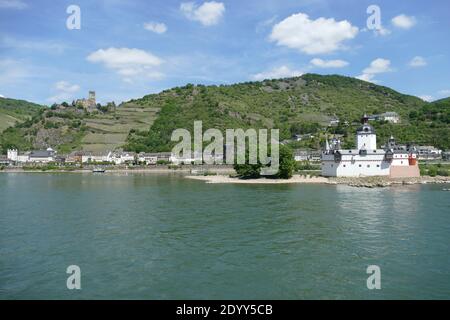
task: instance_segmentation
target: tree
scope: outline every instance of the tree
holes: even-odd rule
[[[292,177],[295,169],[296,163],[294,158],[292,149],[284,145],[280,145],[279,154],[279,169],[277,174],[277,178],[282,179],[288,179]]]
[[[234,168],[239,178],[244,179],[253,179],[260,178],[260,176],[262,165],[259,161],[259,159],[257,164],[250,164],[249,161],[249,149],[247,145],[246,149],[245,162],[244,164],[237,164],[237,161],[235,161]]]
[[[288,179],[292,177],[295,169],[296,163],[293,154],[292,149],[283,145],[279,145],[279,169],[277,173],[271,178],[282,179]],[[235,164],[234,168],[239,178],[244,179],[255,179],[261,177],[261,169],[263,166],[258,160],[258,164],[248,164],[248,147],[246,150],[246,160],[245,164]]]
[[[253,179],[260,178],[260,171],[262,166],[260,163],[256,164],[251,164],[245,163],[247,164],[236,164],[235,163],[234,168],[239,178],[244,179]]]

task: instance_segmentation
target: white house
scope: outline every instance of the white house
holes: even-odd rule
[[[300,150],[298,149],[294,151],[294,157],[295,161],[307,161],[309,159],[308,156],[308,151],[306,150]]]
[[[442,157],[442,150],[435,148],[437,147],[431,146],[420,146],[416,149],[418,149],[419,159],[424,160],[428,160],[441,159]]]
[[[86,163],[105,162],[112,162],[110,161],[109,160],[109,156],[110,152],[108,153],[102,153],[88,152],[84,152],[86,153],[82,154],[81,159],[82,163]]]
[[[29,152],[23,154],[19,154],[17,149],[8,149],[7,152],[7,159],[15,163],[24,163],[29,162]]]
[[[138,162],[143,163],[144,163],[147,165],[156,164],[158,159],[158,157],[157,156],[153,154],[143,153],[139,153],[138,156]]]
[[[417,162],[417,154],[414,150],[410,151],[396,147],[395,140],[391,138],[385,149],[377,149],[377,145],[376,134],[374,128],[368,124],[368,117],[365,115],[362,119],[362,126],[357,129],[356,137],[357,145],[357,149],[341,149],[340,140],[333,139],[331,146],[326,141],[326,147],[322,154],[322,176],[354,177],[373,176],[410,177],[420,176]]]
[[[37,150],[20,154],[19,154],[17,149],[7,149],[7,159],[13,162],[18,163],[45,163],[54,162],[57,152],[52,149],[53,148],[49,148],[45,150]]]
[[[29,155],[29,159],[28,162],[37,163],[45,163],[54,162],[55,160],[56,151],[55,151],[51,148],[46,149],[48,150],[43,150],[31,151]]]
[[[338,120],[340,119],[336,117],[332,117],[329,121],[329,126],[335,126],[339,125],[340,120]]]
[[[134,162],[136,154],[133,152],[122,152],[120,156],[121,162],[122,163],[130,162]]]
[[[400,116],[395,112],[385,112],[380,115],[380,118],[391,123],[393,123],[395,124],[400,122]]]
[[[20,163],[25,163],[29,162],[30,158],[29,157],[30,153],[28,152],[27,152],[23,154],[19,154],[17,157],[17,162]]]
[[[7,158],[9,157],[2,155],[0,155],[0,166],[5,166],[3,165],[8,166],[10,165],[14,162],[11,160]]]

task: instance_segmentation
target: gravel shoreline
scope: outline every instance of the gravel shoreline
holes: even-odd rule
[[[192,176],[190,175],[185,178],[204,181],[207,183],[211,183],[215,184],[220,183],[226,183],[249,184],[282,184],[305,183],[323,183],[328,183],[328,178],[322,177],[306,177],[298,175],[294,175],[291,179],[272,179],[268,178],[250,179],[241,179],[233,177],[221,175],[201,176]]]
[[[253,184],[292,184],[296,183],[313,184],[319,184],[346,185],[356,187],[363,187],[367,188],[384,187],[399,185],[428,184],[437,183],[450,183],[450,177],[431,177],[427,176],[414,178],[399,178],[377,177],[346,178],[322,177],[315,177],[295,175],[290,179],[285,180],[279,179],[269,179],[265,178],[255,179],[241,179],[223,175],[201,176],[193,176],[189,175],[185,178],[198,180],[213,184],[222,183]]]

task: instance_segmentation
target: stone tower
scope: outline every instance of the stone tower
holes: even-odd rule
[[[89,98],[88,98],[90,102],[90,103],[95,105],[96,103],[96,96],[95,91],[89,91]]]
[[[8,149],[7,152],[7,159],[11,160],[12,161],[17,161],[18,159],[18,150],[16,149]]]

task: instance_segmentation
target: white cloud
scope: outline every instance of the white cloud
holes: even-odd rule
[[[292,70],[288,67],[284,65],[283,66],[277,67],[270,70],[252,75],[251,78],[254,80],[275,79],[280,78],[295,77],[303,75],[303,72],[300,70]]]
[[[322,17],[315,20],[309,19],[308,15],[302,13],[298,13],[290,16],[278,23],[273,27],[269,39],[276,42],[279,45],[298,50],[307,54],[321,54],[330,53],[343,48],[343,42],[354,38],[358,32],[358,28],[351,25],[351,23],[345,20],[341,21],[337,21],[332,18],[327,19]]]
[[[28,7],[28,5],[24,2],[20,0],[0,0],[0,8],[13,9],[24,9]]]
[[[408,16],[404,14],[400,14],[392,19],[391,22],[392,20],[393,25],[399,28],[405,29],[409,29],[415,25],[416,24],[416,20],[415,17],[412,16]]]
[[[55,84],[55,87],[57,90],[66,92],[71,93],[77,92],[80,88],[80,86],[75,84],[70,84],[69,82],[65,81],[60,81]]]
[[[391,61],[387,59],[377,58],[370,63],[369,67],[365,68],[362,72],[363,73],[355,78],[357,78],[365,81],[377,83],[374,79],[375,75],[377,74],[384,73],[392,71],[391,67],[390,66]]]
[[[356,78],[364,81],[376,83],[377,82],[373,80],[374,76],[373,74],[362,74],[356,77]]]
[[[387,59],[377,58],[371,62],[370,66],[364,69],[363,72],[365,74],[374,74],[383,73],[391,71],[390,66],[391,61]]]
[[[313,65],[320,68],[341,68],[349,65],[350,64],[346,61],[342,60],[323,60],[319,58],[315,58],[310,61],[310,63]]]
[[[167,31],[167,27],[164,23],[150,22],[146,22],[148,23],[144,23],[144,28],[149,31],[151,31],[158,34],[162,34],[166,32]]]
[[[409,63],[410,66],[413,67],[419,67],[426,66],[427,64],[426,60],[423,57],[419,56],[415,56]]]
[[[210,2],[205,2],[199,6],[193,2],[180,3],[180,9],[187,18],[191,20],[198,21],[205,26],[211,26],[219,23],[225,11],[225,5],[221,2],[212,1]]]
[[[434,100],[434,97],[433,97],[429,95],[422,95],[420,96],[419,97],[419,98],[425,101],[430,102]]]
[[[47,101],[51,103],[66,101],[66,102],[71,100],[76,92],[80,90],[80,86],[76,84],[72,84],[66,81],[59,81],[55,83],[54,87],[56,91],[56,94],[48,98]]]
[[[0,98],[5,98],[5,96],[0,94]]]
[[[390,30],[385,28],[382,26],[378,29],[374,30],[375,35],[377,35],[386,36],[390,34],[391,32]]]
[[[100,49],[90,54],[87,58],[88,61],[94,63],[101,63],[106,67],[113,70],[126,79],[130,80],[130,77],[137,76],[144,76],[150,78],[157,79],[163,77],[164,75],[156,70],[155,69],[163,63],[163,60],[149,52],[134,48],[116,48],[112,47],[107,49]]]

